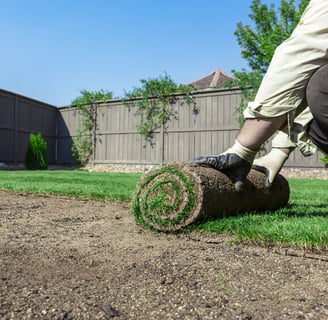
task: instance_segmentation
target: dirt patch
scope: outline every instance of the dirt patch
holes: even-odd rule
[[[204,236],[195,233],[175,235],[155,234],[136,226],[127,203],[79,200],[63,197],[18,194],[0,191],[0,319],[196,319],[328,319],[328,256],[288,250],[285,256],[282,250],[275,250],[248,245],[234,244],[228,237]]]

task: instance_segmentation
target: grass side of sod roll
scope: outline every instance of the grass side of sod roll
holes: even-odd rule
[[[145,176],[140,184],[136,189],[136,193],[132,205],[132,210],[135,216],[136,222],[145,227],[155,231],[158,230],[164,230],[173,226],[183,226],[184,222],[189,215],[194,206],[195,200],[193,185],[189,179],[179,170],[170,166],[164,166],[161,170],[156,170],[151,174]],[[181,205],[181,200],[185,199],[186,195],[188,200],[182,207]],[[170,199],[174,199],[173,203],[167,201],[167,195]],[[182,195],[183,190],[185,190],[185,195]],[[166,188],[169,184],[170,188]],[[142,197],[139,195],[143,193]]]
[[[288,179],[291,192],[289,204],[284,208],[274,211],[268,211],[259,213],[251,212],[237,216],[210,220],[191,226],[192,229],[204,232],[230,235],[239,240],[267,244],[267,243],[293,245],[310,248],[321,248],[328,249],[328,180],[314,179]],[[142,174],[135,173],[91,172],[83,170],[67,170],[27,171],[23,170],[15,171],[0,170],[0,189],[16,192],[62,195],[97,200],[124,201],[130,201],[135,190],[136,184]]]

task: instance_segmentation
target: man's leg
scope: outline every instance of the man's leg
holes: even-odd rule
[[[328,63],[316,71],[310,79],[306,89],[307,104],[311,105],[295,118],[294,126],[296,126],[295,130],[297,134],[297,140],[296,144],[304,156],[308,156],[314,154],[316,150],[315,145],[328,155]],[[285,133],[282,132],[273,140],[271,153],[253,161],[253,167],[258,170],[262,171],[266,173],[266,186],[270,187],[275,177],[282,167],[290,154],[294,149]],[[308,138],[309,134],[312,143]]]
[[[309,134],[311,139],[316,146],[322,151],[328,155],[328,63],[316,71],[309,81],[306,91],[306,95],[308,103],[314,119],[310,126]]]
[[[283,126],[287,118],[287,114],[281,116],[268,118],[260,118],[246,119],[237,137],[240,144],[252,150],[258,150],[264,142],[268,139],[278,130]]]
[[[311,113],[306,101],[305,102],[305,108],[294,120],[292,127],[280,130],[272,140],[272,150],[267,154],[254,160],[253,165],[254,169],[264,172],[266,175],[266,187],[271,187],[275,177],[280,171],[292,151],[297,147],[305,157],[312,155],[316,152],[317,148],[311,141],[308,134],[309,126],[313,119],[312,113]],[[292,136],[289,135],[292,131]]]

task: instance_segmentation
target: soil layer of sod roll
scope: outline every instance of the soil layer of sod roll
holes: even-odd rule
[[[209,218],[217,218],[239,214],[246,212],[272,210],[283,207],[288,203],[290,193],[288,181],[281,175],[277,176],[270,189],[265,188],[265,177],[263,173],[253,170],[248,175],[245,186],[242,192],[236,192],[232,181],[223,173],[210,167],[198,166],[188,163],[173,163],[146,173],[138,182],[132,201],[132,210],[137,223],[143,226],[154,230],[170,232],[175,232],[195,222]]]

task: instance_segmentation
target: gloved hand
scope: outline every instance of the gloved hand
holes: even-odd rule
[[[192,163],[200,165],[207,165],[216,169],[220,170],[229,176],[230,179],[234,182],[236,191],[242,191],[244,186],[246,177],[251,169],[251,166],[257,152],[249,149],[243,146],[236,140],[234,145],[223,153],[218,155],[205,156],[201,156],[193,159]]]
[[[254,160],[253,165],[254,169],[262,172],[265,173],[266,177],[265,184],[266,188],[270,188],[274,180],[275,176],[279,173],[285,162],[288,158],[288,155],[280,149],[278,148],[273,148],[270,153],[260,158]]]

